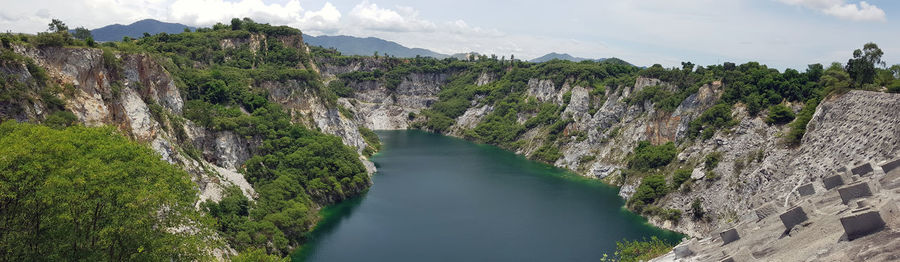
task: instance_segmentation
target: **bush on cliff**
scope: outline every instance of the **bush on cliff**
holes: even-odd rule
[[[632,169],[643,171],[668,165],[677,154],[675,145],[671,142],[662,145],[654,146],[648,141],[641,141],[635,148],[633,153],[628,162],[628,167]]]

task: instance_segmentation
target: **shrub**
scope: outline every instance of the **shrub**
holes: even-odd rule
[[[48,126],[56,128],[62,128],[70,126],[74,124],[79,119],[72,112],[66,111],[56,111],[48,116],[44,122]]]
[[[36,37],[32,38],[33,44],[39,47],[61,47],[71,43],[71,39],[67,32],[41,32],[43,33],[38,33]]]
[[[726,104],[718,104],[706,110],[696,119],[690,122],[688,130],[688,136],[693,138],[698,136],[703,132],[704,139],[707,139],[712,136],[717,129],[724,127],[732,126],[736,124],[733,120],[731,106]]]
[[[766,122],[769,124],[777,124],[779,125],[791,122],[795,118],[794,114],[790,108],[782,104],[780,104],[769,107],[768,117],[767,115]]]
[[[807,124],[812,118],[813,114],[814,114],[819,103],[819,100],[814,98],[809,100],[803,108],[798,114],[796,118],[790,125],[791,129],[785,138],[787,143],[791,145],[798,145],[800,144],[805,133]]]
[[[706,156],[704,160],[706,170],[711,170],[717,167],[722,158],[722,153],[720,152],[712,152]]]
[[[673,142],[669,142],[665,144],[657,146],[651,145],[649,141],[641,141],[635,149],[633,154],[628,163],[628,167],[634,169],[643,171],[668,165],[675,157],[677,153]]]
[[[680,188],[682,184],[690,179],[692,174],[692,170],[688,169],[679,169],[674,172],[673,177],[673,189],[675,189]]]
[[[661,240],[654,236],[652,236],[650,240],[636,241],[638,240],[632,241],[625,240],[616,242],[616,251],[615,253],[618,261],[623,262],[627,262],[648,261],[654,258],[669,252],[674,246]]]
[[[887,91],[887,92],[892,93],[900,93],[900,80],[894,80],[890,86],[888,86]]]
[[[549,163],[553,163],[562,156],[558,148],[550,144],[546,144],[537,149],[533,154],[533,158],[537,160]]]
[[[704,216],[704,212],[702,206],[702,201],[699,199],[694,199],[691,205],[692,217],[694,221],[698,220]]]
[[[365,127],[359,127],[358,130],[365,141],[371,147],[376,150],[380,150],[381,146],[381,142],[379,138],[375,132]]]
[[[630,200],[631,202],[635,203],[639,202],[645,204],[650,204],[667,194],[669,189],[666,185],[666,181],[664,176],[660,174],[657,174],[648,176],[643,179]]]

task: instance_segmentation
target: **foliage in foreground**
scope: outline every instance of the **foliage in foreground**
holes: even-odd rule
[[[74,126],[59,130],[44,126],[6,121],[0,125],[0,215],[0,261],[69,260],[101,261],[118,260],[180,261],[205,259],[206,249],[216,242],[210,240],[207,224],[193,206],[196,198],[194,186],[186,172],[162,160],[149,148],[140,145],[117,133],[111,128],[93,128]]]
[[[627,262],[648,261],[671,251],[674,246],[657,238],[656,236],[652,236],[650,240],[645,239],[641,241],[636,240],[632,241],[625,239],[616,242],[616,246],[615,259],[612,261]]]

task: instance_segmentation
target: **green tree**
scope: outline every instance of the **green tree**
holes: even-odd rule
[[[840,92],[848,89],[852,84],[852,79],[850,75],[843,69],[839,63],[833,63],[825,72],[820,80],[820,84],[825,88],[826,94],[834,92]]]
[[[650,240],[645,239],[641,241],[636,240],[632,241],[624,240],[616,242],[616,250],[615,254],[618,262],[628,262],[647,261],[665,254],[673,249],[673,245],[659,239],[655,236],[652,236]]]
[[[74,31],[73,37],[77,39],[84,40],[85,40],[92,37],[91,31],[83,27],[77,27]]]
[[[231,23],[231,30],[239,30],[241,29],[242,21],[241,19],[237,18],[233,18],[230,23]]]
[[[212,240],[205,222],[193,206],[197,198],[195,186],[184,171],[160,159],[159,155],[119,134],[112,128],[92,128],[76,126],[58,130],[44,126],[8,121],[0,125],[0,198],[0,255],[0,260],[7,261],[99,261],[122,260],[179,261],[203,259],[209,252],[204,249],[217,242]]]
[[[60,20],[54,18],[51,21],[48,25],[48,30],[46,31],[50,32],[59,33],[68,32],[68,27]]]
[[[794,119],[795,115],[792,110],[788,107],[782,104],[780,104],[769,107],[769,111],[766,120],[767,123],[772,124],[776,124],[780,125],[783,124],[788,123]]]
[[[689,180],[690,180],[692,174],[692,170],[688,169],[679,169],[674,172],[673,177],[673,188],[675,189],[680,188],[683,183]]]
[[[652,145],[649,141],[641,141],[635,149],[631,159],[630,159],[627,167],[643,171],[668,165],[677,154],[675,145],[671,142],[657,146]]]
[[[853,52],[853,58],[848,61],[845,69],[853,80],[856,87],[861,87],[865,84],[873,84],[876,74],[876,66],[884,66],[885,64],[881,59],[883,52],[875,43],[870,42],[864,45],[863,49],[858,49]]]
[[[645,204],[652,204],[655,200],[664,196],[668,193],[668,187],[666,184],[665,176],[661,174],[649,175],[643,179],[630,200],[637,209]]]

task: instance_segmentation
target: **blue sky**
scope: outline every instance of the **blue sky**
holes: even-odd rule
[[[661,64],[674,67],[684,60],[704,65],[728,61],[737,62],[756,61],[778,68],[804,68],[811,63],[846,62],[853,50],[870,41],[877,42],[885,52],[885,61],[894,64],[900,63],[900,2],[893,0],[685,0],[502,1],[466,0],[444,1],[382,0],[46,0],[21,1],[2,0],[4,9],[0,10],[0,29],[18,32],[33,32],[44,30],[51,17],[59,18],[71,25],[92,28],[114,23],[128,23],[145,18],[203,26],[235,17],[249,17],[259,21],[298,27],[310,34],[373,36],[395,41],[410,47],[421,47],[448,54],[470,51],[529,59],[551,52],[561,52],[583,57],[618,57],[639,65]]]

